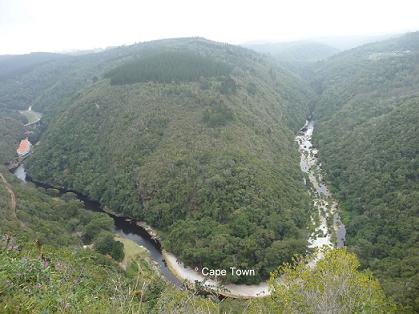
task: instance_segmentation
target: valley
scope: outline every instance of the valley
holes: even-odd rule
[[[7,71],[0,75],[0,229],[1,233],[0,300],[19,313],[21,304],[35,304],[40,311],[53,304],[54,311],[62,310],[61,297],[68,296],[71,311],[77,312],[80,305],[89,306],[89,294],[93,293],[106,309],[117,308],[113,300],[120,300],[122,312],[189,313],[261,313],[318,312],[415,313],[418,308],[418,212],[419,36],[417,32],[343,51],[315,43],[257,46],[265,55],[241,47],[198,38],[166,39],[107,49],[93,54],[71,55],[46,54],[11,57],[1,64]],[[59,281],[69,286],[73,280],[86,280],[90,289],[55,292]],[[30,154],[16,158],[16,147],[26,138],[34,145]],[[70,269],[80,269],[77,258],[87,259],[87,277],[79,279]],[[47,273],[46,277],[30,277],[26,272],[33,268],[36,274]],[[69,264],[64,277],[56,270]],[[21,284],[31,293],[26,295],[19,292]],[[101,307],[99,301],[92,303],[93,312]],[[118,283],[117,293],[112,292],[112,283]],[[23,265],[27,259],[32,265],[26,269]]]
[[[270,294],[267,281],[256,285],[222,284],[216,279],[220,275],[213,274],[209,276],[202,271],[185,266],[175,255],[162,249],[158,233],[149,226],[132,218],[114,214],[111,209],[102,209],[97,201],[90,200],[87,196],[80,195],[77,191],[70,191],[61,188],[59,193],[75,192],[88,210],[96,212],[106,212],[114,221],[114,231],[124,238],[128,238],[149,251],[151,257],[167,280],[176,286],[182,288],[185,281],[192,286],[197,280],[205,288],[221,295],[234,298],[241,297],[263,297]],[[308,189],[313,189],[313,198],[314,208],[318,211],[313,213],[311,220],[315,229],[308,240],[309,248],[317,251],[317,257],[310,262],[311,267],[315,267],[316,262],[323,257],[322,246],[337,247],[343,247],[345,239],[345,227],[340,221],[339,213],[337,211],[337,204],[328,190],[322,179],[321,169],[317,159],[318,150],[313,148],[311,140],[314,129],[314,121],[307,121],[301,129],[295,139],[298,145],[298,150],[300,154],[300,166],[302,172],[308,175],[310,185]],[[19,179],[26,182],[26,173],[22,162],[12,173]],[[41,187],[58,188],[33,181],[29,179],[32,183]],[[223,276],[227,274],[226,270]]]

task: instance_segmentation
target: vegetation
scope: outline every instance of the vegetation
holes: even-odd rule
[[[231,71],[231,67],[215,61],[210,58],[201,56],[197,54],[177,51],[169,52],[158,52],[136,60],[128,62],[120,66],[105,74],[111,80],[111,84],[129,84],[141,82],[160,82],[164,83],[177,82],[186,82],[195,81],[203,77],[210,77],[228,75]]]
[[[226,106],[222,103],[220,103],[205,110],[203,116],[203,122],[204,122],[210,127],[225,126],[229,121],[233,120],[233,112]]]
[[[359,255],[363,268],[370,268],[380,280],[385,291],[399,301],[418,311],[419,280],[418,229],[419,224],[418,213],[419,195],[418,174],[419,102],[419,33],[412,33],[392,40],[368,45],[337,55],[319,66],[314,84],[318,89],[321,96],[316,106],[315,114],[317,123],[314,137],[327,178],[330,182],[334,193],[344,211],[343,216],[347,232],[347,246]]]
[[[26,111],[21,111],[21,114],[26,118],[27,122],[28,123],[32,123],[38,121],[40,118],[39,113],[32,111],[24,110]]]
[[[104,258],[90,250],[51,247],[47,246],[42,246],[42,258],[35,245],[18,243],[24,248],[19,250],[2,247],[0,253],[0,312],[5,313],[78,313],[82,312],[95,313],[219,313],[220,304],[208,299],[202,298],[185,291],[178,290],[161,280],[150,268],[148,262],[139,263],[135,272],[130,275],[113,262]],[[240,308],[235,302],[225,301],[229,313],[233,307]]]
[[[338,53],[339,50],[328,45],[316,42],[308,41],[297,41],[295,42],[276,43],[258,44],[250,44],[245,46],[256,51],[263,53],[270,54],[279,61],[282,61],[290,64],[315,62],[317,61],[324,60]]]
[[[112,231],[113,221],[106,214],[90,212],[84,209],[84,205],[80,201],[72,199],[67,201],[58,197],[51,197],[45,189],[32,187],[30,183],[23,184],[18,181],[18,179],[8,173],[2,166],[0,171],[10,185],[16,200],[16,207],[12,209],[11,198],[4,182],[0,181],[0,212],[1,216],[0,225],[0,229],[2,233],[19,234],[20,239],[27,241],[39,240],[41,243],[53,246],[82,245],[80,244],[96,240],[99,234]],[[95,229],[95,234],[90,230]]]
[[[126,254],[130,258],[122,269],[114,262],[91,250],[78,247],[52,246],[24,241],[8,234],[8,238],[4,237],[0,243],[0,306],[2,313],[39,313],[47,311],[53,313],[61,312],[74,313],[83,312],[98,313],[314,313],[329,311],[339,313],[396,313],[396,308],[392,300],[386,300],[377,280],[373,278],[370,273],[358,271],[359,263],[354,254],[347,253],[345,249],[329,251],[313,270],[304,263],[313,257],[301,258],[297,264],[284,264],[270,279],[272,293],[270,297],[248,301],[227,299],[222,301],[197,296],[195,291],[181,291],[173,287],[160,278],[146,253],[126,239],[120,239],[128,249]]]
[[[95,242],[95,249],[100,253],[106,255],[110,255],[114,260],[118,261],[122,261],[124,257],[124,248],[123,244],[119,241],[115,241],[113,235],[102,235],[102,236],[98,238]]]
[[[221,303],[196,296],[195,292],[181,291],[164,281],[145,250],[126,239],[109,239],[105,231],[112,227],[104,214],[92,213],[84,209],[82,205],[67,195],[60,198],[50,196],[42,189],[35,188],[29,183],[22,183],[6,172],[4,168],[0,168],[16,197],[17,215],[14,215],[9,192],[0,180],[0,280],[0,313],[57,313],[61,312],[72,313],[177,313],[181,312],[186,313],[218,313],[222,307],[227,312],[242,312],[243,306],[233,300],[227,300]],[[92,224],[100,227],[100,235],[95,241],[97,249],[108,255],[108,244],[112,244],[111,256],[115,251],[115,242],[119,256],[112,258],[97,253],[93,250],[81,247],[85,228]],[[121,259],[125,252],[121,252],[122,242],[128,246],[128,267],[121,267],[114,261]]]
[[[295,133],[304,123],[308,110],[310,92],[296,78],[258,58],[256,54],[241,48],[222,45],[198,39],[189,41],[186,51],[187,60],[193,59],[188,52],[192,49],[194,55],[211,56],[211,60],[195,57],[201,63],[200,77],[194,75],[195,81],[183,81],[195,70],[183,65],[186,57],[179,53],[167,53],[167,45],[173,51],[176,41],[158,42],[147,48],[155,54],[151,57],[144,51],[144,60],[139,53],[134,65],[117,67],[114,74],[131,76],[130,68],[139,67],[136,75],[146,75],[142,71],[148,62],[161,65],[153,68],[156,81],[138,82],[124,85],[112,85],[105,77],[79,94],[64,112],[51,121],[39,146],[26,167],[35,179],[82,192],[113,210],[145,221],[159,229],[165,247],[188,265],[217,267],[232,265],[254,267],[257,273],[256,277],[226,278],[230,281],[253,283],[267,278],[277,264],[290,259],[293,254],[305,251],[311,205],[298,165],[298,153],[293,142]],[[232,69],[229,76],[205,76],[213,62],[222,62]],[[253,92],[248,92],[249,83],[255,84]],[[184,45],[184,40],[179,40],[176,45]],[[173,59],[182,67],[177,68]]]
[[[348,250],[331,251],[312,271],[302,262],[283,266],[271,280],[273,297],[247,302],[229,300],[221,302],[196,296],[199,286],[194,293],[175,289],[160,277],[144,252],[133,253],[112,235],[112,220],[104,214],[88,212],[71,194],[62,195],[53,189],[43,189],[19,182],[0,167],[17,200],[14,208],[8,186],[0,181],[0,232],[5,235],[0,256],[0,304],[2,312],[81,312],[209,313],[228,312],[297,312],[310,313],[329,310],[337,312],[418,312],[418,303],[418,195],[419,55],[419,33],[413,33],[402,37],[353,49],[317,63],[302,54],[296,60],[279,60],[281,64],[307,80],[318,94],[290,73],[272,64],[270,60],[248,50],[195,38],[158,41],[113,49],[96,54],[73,57],[51,56],[26,56],[27,60],[14,61],[0,77],[0,160],[2,164],[13,157],[27,120],[17,112],[33,104],[36,111],[43,112],[44,124],[31,136],[35,141],[46,128],[40,143],[27,165],[31,175],[38,180],[79,191],[120,213],[145,220],[159,230],[164,247],[192,266],[254,268],[256,277],[226,278],[226,282],[253,283],[264,279],[281,264],[306,251],[311,204],[298,167],[298,156],[293,137],[313,108],[316,124],[314,138],[327,179],[339,203],[347,231]],[[360,267],[370,270],[380,281],[385,293],[403,305],[396,309],[390,299],[385,299],[378,282]],[[95,249],[81,249],[83,244]]]
[[[20,138],[23,138],[23,123],[19,119],[19,114],[14,114],[10,112],[2,112],[0,109],[0,164],[4,164],[14,158],[16,154],[16,150],[18,146]]]
[[[315,63],[319,61],[324,60],[334,55],[338,54],[339,50],[335,48],[322,43],[307,41],[296,41],[298,42],[280,43],[254,44],[245,45],[249,48],[261,53],[263,53],[271,56],[273,60],[294,73],[305,79],[310,80],[313,74],[313,70],[315,67]]]
[[[398,309],[393,301],[386,298],[377,279],[373,278],[371,272],[359,270],[360,264],[355,254],[347,252],[346,248],[325,251],[324,257],[313,269],[309,266],[310,258],[301,257],[293,263],[283,265],[271,276],[270,283],[272,294],[266,302],[254,302],[253,306],[258,313],[261,308],[266,313],[368,313],[398,313]]]
[[[15,77],[23,73],[33,70],[34,68],[52,61],[67,57],[64,55],[49,53],[39,52],[37,53],[32,53],[24,55],[4,55],[0,56],[0,79],[7,77]]]

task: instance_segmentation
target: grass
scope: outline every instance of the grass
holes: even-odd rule
[[[41,115],[39,113],[32,111],[20,111],[20,113],[26,117],[28,122],[27,123],[29,124],[35,122],[40,119]]]
[[[141,259],[150,259],[148,251],[143,247],[139,245],[135,242],[118,234],[114,237],[115,240],[123,243],[124,247],[124,251],[125,255],[123,260],[120,264],[122,268],[126,270],[129,265],[130,265],[131,261],[136,261],[137,259],[138,263]]]

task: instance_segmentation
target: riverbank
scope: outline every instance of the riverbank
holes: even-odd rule
[[[177,258],[172,254],[163,250],[163,256],[168,267],[179,280],[186,280],[190,283],[193,283],[198,280],[205,288],[215,291],[219,294],[227,297],[238,298],[266,297],[270,294],[267,282],[263,282],[257,285],[248,285],[240,284],[242,285],[232,284],[222,285],[212,279],[205,277],[200,273],[189,267],[185,267],[182,262],[178,262]]]
[[[321,165],[318,159],[318,150],[312,146],[312,137],[314,129],[314,121],[306,121],[305,125],[298,134],[295,139],[299,146],[299,151],[301,156],[300,163],[301,170],[307,174],[310,183],[313,189],[313,205],[317,212],[317,216],[312,218],[312,222],[315,228],[309,239],[309,247],[318,249],[324,246],[335,247],[340,247],[344,245],[346,232],[345,228],[340,219],[338,205],[337,201],[333,197],[323,179]],[[317,259],[322,258],[322,254],[319,250]]]

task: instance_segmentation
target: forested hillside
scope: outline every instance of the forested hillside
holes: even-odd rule
[[[63,58],[65,58],[65,55],[56,54],[52,53],[45,53],[39,52],[37,53],[32,53],[24,55],[4,55],[0,56],[0,78],[10,77],[14,76],[15,77],[23,73],[28,72],[39,66],[49,62]]]
[[[411,33],[402,37],[368,45],[339,54],[320,64],[317,69],[314,84],[320,94],[320,98],[315,107],[316,130],[314,136],[326,174],[343,209],[343,217],[347,232],[347,245],[358,254],[364,267],[368,267],[379,277],[386,292],[395,297],[398,301],[418,310],[419,281],[418,266],[419,262],[418,231],[419,221],[418,214],[419,187],[418,183],[419,93],[419,33]]]
[[[199,39],[180,39],[154,42],[126,48],[138,52],[108,71],[105,76],[73,98],[67,109],[52,121],[35,152],[28,162],[29,173],[35,179],[82,192],[114,210],[146,221],[160,230],[165,248],[174,253],[188,265],[227,268],[233,265],[255,268],[257,277],[227,278],[235,282],[257,282],[268,277],[269,272],[296,253],[305,253],[311,204],[298,165],[298,153],[293,141],[296,131],[304,124],[313,95],[307,87],[287,72],[273,65],[259,55],[246,49]]]
[[[9,161],[14,157],[16,153],[16,149],[20,139],[24,136],[23,131],[23,116],[16,112],[4,111],[0,110],[0,165]]]
[[[22,183],[0,166],[0,312],[5,313],[28,313],[57,312],[76,313],[84,312],[93,313],[193,313],[243,312],[243,305],[233,300],[228,300],[218,303],[196,295],[197,291],[182,291],[164,280],[155,266],[146,250],[125,239],[118,239],[125,243],[113,240],[113,220],[104,213],[94,213],[85,209],[83,203],[78,201],[70,192],[59,196],[56,190],[50,189],[36,188],[30,183]],[[104,250],[112,243],[125,250],[127,256]],[[15,208],[10,193],[15,196],[16,206]],[[81,247],[85,243],[90,247]],[[110,242],[102,245],[105,240]]]

